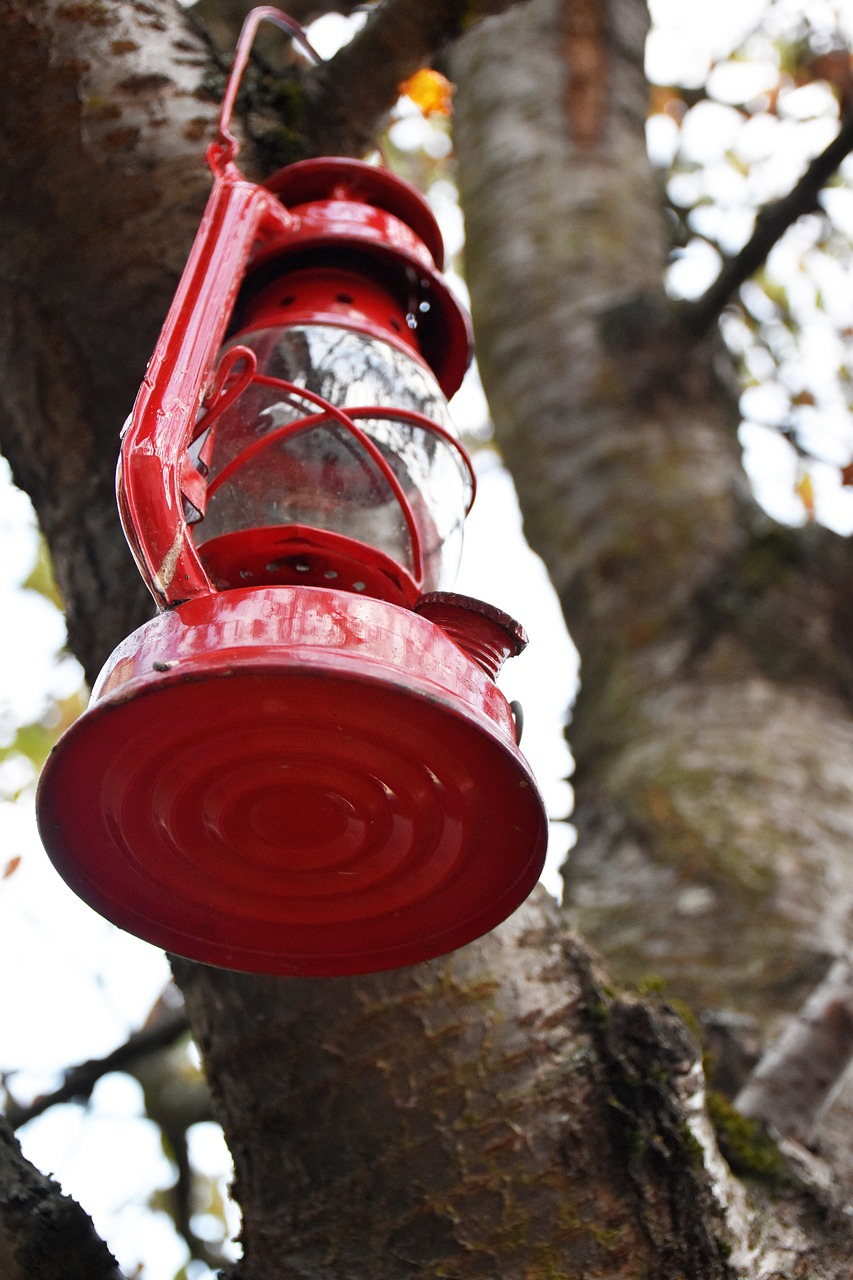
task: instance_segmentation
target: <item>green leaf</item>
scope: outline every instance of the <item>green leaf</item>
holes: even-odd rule
[[[28,577],[22,585],[24,589],[31,590],[49,600],[59,609],[64,612],[64,605],[56,583],[50,558],[44,538],[40,537],[36,561]]]

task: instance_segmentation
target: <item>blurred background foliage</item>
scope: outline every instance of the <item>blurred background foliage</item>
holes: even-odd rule
[[[763,5],[744,34],[729,50],[710,51],[702,58],[675,60],[665,22],[687,22],[695,7],[659,0],[651,6],[660,23],[649,41],[650,111],[647,132],[651,157],[662,171],[672,228],[673,252],[668,284],[674,298],[696,299],[749,240],[760,214],[787,195],[811,159],[823,150],[853,112],[853,68],[850,45],[853,16],[848,5],[779,3]],[[853,531],[853,497],[841,491],[853,483],[851,418],[853,354],[853,187],[853,164],[847,158],[809,208],[775,245],[762,267],[721,314],[722,333],[740,368],[745,462],[758,498],[776,518],[795,525],[815,518],[845,534]]]

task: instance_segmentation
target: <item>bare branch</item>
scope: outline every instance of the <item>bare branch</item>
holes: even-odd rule
[[[818,1117],[830,1102],[853,1057],[853,961],[846,957],[836,962],[779,1039],[764,1056],[734,1102],[742,1114],[765,1123],[778,1135],[805,1142]]]
[[[361,156],[375,145],[377,127],[399,96],[399,84],[434,59],[437,53],[476,19],[511,8],[516,0],[430,0],[382,0],[363,29],[334,58],[311,71],[306,81],[306,125],[309,150],[316,154],[340,153]]]
[[[0,1116],[0,1274],[4,1280],[125,1280],[116,1261],[96,1232],[90,1218],[74,1200],[62,1194],[60,1186],[40,1172],[26,1160],[9,1126]]]
[[[37,1098],[26,1106],[11,1101],[6,1110],[7,1120],[12,1128],[16,1129],[56,1105],[73,1100],[80,1101],[88,1099],[96,1083],[105,1075],[113,1071],[124,1070],[148,1054],[167,1047],[189,1029],[186,1015],[182,1009],[166,1013],[155,1023],[131,1034],[126,1041],[104,1057],[90,1060],[70,1068],[65,1072],[62,1084],[52,1092]]]
[[[465,0],[439,0],[427,5],[421,0],[391,0],[380,5],[363,29],[334,58],[316,68],[306,79],[306,122],[310,137],[310,149],[318,154],[341,150],[344,154],[361,155],[375,144],[376,128],[399,96],[398,85],[425,64],[446,41],[459,33],[466,9]]]
[[[818,194],[853,147],[853,112],[842,118],[838,134],[822,153],[813,159],[798,182],[786,196],[767,205],[758,213],[752,237],[739,253],[726,263],[718,277],[702,297],[683,310],[684,323],[691,333],[698,334],[710,327],[743,283],[759,269],[784,232],[802,216],[816,210]]]

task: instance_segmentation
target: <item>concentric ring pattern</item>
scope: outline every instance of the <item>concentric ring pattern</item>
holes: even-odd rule
[[[355,675],[257,668],[166,680],[135,697],[102,705],[72,731],[73,751],[58,751],[40,822],[51,857],[72,888],[109,919],[167,949],[211,964],[269,973],[315,974],[363,972],[413,963],[453,949],[492,928],[523,900],[538,876],[545,844],[540,802],[512,751],[461,709],[427,692]],[[75,822],[51,812],[50,795],[69,792],[75,790]]]

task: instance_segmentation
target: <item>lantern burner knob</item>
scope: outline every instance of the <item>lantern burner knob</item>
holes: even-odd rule
[[[492,605],[472,597],[450,592],[433,592],[421,596],[415,606],[415,612],[437,625],[474,661],[492,678],[496,679],[506,660],[519,654],[527,647],[528,639],[524,628],[511,616]]]

